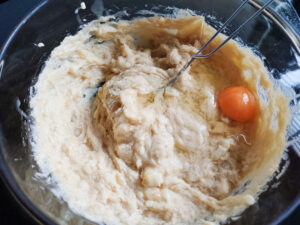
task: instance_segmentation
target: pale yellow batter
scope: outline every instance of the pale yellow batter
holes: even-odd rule
[[[158,89],[170,80],[213,33],[214,29],[208,26],[201,17],[186,17],[175,19],[154,17],[132,21],[109,22],[102,24],[95,21],[83,28],[78,34],[66,38],[58,48],[54,49],[36,85],[36,95],[31,99],[32,113],[34,120],[35,158],[44,173],[52,173],[66,202],[78,213],[96,222],[104,221],[108,224],[148,225],[169,224],[205,224],[221,222],[241,212],[255,201],[262,188],[277,168],[284,148],[286,126],[289,119],[288,101],[279,91],[275,91],[261,60],[252,53],[250,49],[239,46],[235,41],[231,41],[215,54],[207,59],[196,60],[174,85],[163,91]],[[259,109],[254,120],[246,123],[233,122],[222,116],[216,102],[218,94],[227,86],[241,85],[246,87],[254,93],[259,103]],[[252,180],[244,192],[236,194],[238,189],[248,180]],[[220,36],[209,46],[212,48],[222,41],[225,36]]]

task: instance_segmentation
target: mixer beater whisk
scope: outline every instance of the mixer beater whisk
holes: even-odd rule
[[[253,14],[245,21],[230,35],[220,44],[207,54],[202,54],[203,52],[206,48],[215,38],[219,33],[223,31],[226,26],[236,17],[243,8],[243,6],[249,2],[249,0],[244,0],[242,3],[226,21],[215,33],[200,49],[196,54],[192,55],[190,59],[182,68],[177,74],[174,78],[173,78],[164,86],[160,89],[165,89],[166,87],[171,85],[177,81],[178,79],[184,72],[192,63],[195,59],[200,58],[205,58],[210,56],[213,54],[217,51],[230,40],[236,36],[241,29],[253,19],[257,16],[261,14],[263,10],[275,0],[269,0],[257,11]]]

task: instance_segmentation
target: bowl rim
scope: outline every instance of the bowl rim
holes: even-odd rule
[[[2,147],[0,144],[0,178],[11,195],[18,204],[33,220],[39,224],[55,225],[56,223],[36,206],[33,203],[26,195],[22,190],[20,186],[17,182],[14,176],[10,170],[8,165],[7,165],[5,157],[3,153]],[[34,6],[32,10],[23,17],[20,21],[13,29],[5,41],[0,49],[0,78],[2,74],[2,68],[5,54],[11,42],[25,23],[39,10],[49,2],[49,0],[43,0],[42,2]],[[2,132],[2,126],[0,123],[0,132]]]
[[[280,27],[289,38],[298,54],[300,55],[300,32],[296,33],[298,32],[295,30],[297,27],[292,28],[288,21],[284,19],[280,16],[272,9],[269,8],[271,7],[267,7],[263,12],[263,14],[269,18]],[[254,7],[259,9],[260,8],[264,5],[263,4],[261,1],[257,0],[250,0],[249,3],[250,4]],[[286,3],[289,4],[290,8],[290,10],[295,11],[295,9],[291,4],[290,2]],[[300,23],[300,18],[296,11],[295,13],[297,18],[295,19],[298,20]]]
[[[32,219],[39,224],[55,225],[56,223],[32,202],[26,195],[22,190],[20,186],[17,182],[14,176],[7,165],[5,157],[3,153],[1,143],[0,144],[0,178],[14,199],[18,204]],[[2,74],[2,68],[5,54],[12,41],[25,23],[39,10],[48,3],[52,0],[43,0],[42,2],[34,6],[32,10],[21,19],[19,23],[15,26],[5,41],[0,49],[0,79]],[[298,39],[296,33],[295,35],[290,27],[288,32],[284,29],[289,25],[283,21],[278,19],[270,10],[264,10],[262,13],[276,23],[287,35],[290,39],[298,53],[300,55],[300,50],[295,43],[295,39],[290,36],[291,32],[297,38],[298,44],[300,44],[300,40]],[[270,225],[276,225],[284,221],[300,204],[300,191],[298,196],[274,221],[272,221]],[[258,4],[253,4],[254,1],[249,1],[249,4],[253,5],[254,7],[258,8],[261,6]],[[0,134],[2,129],[2,125],[0,123]]]

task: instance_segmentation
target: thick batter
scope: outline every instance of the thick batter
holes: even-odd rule
[[[189,59],[214,33],[214,29],[207,25],[202,17],[193,16],[175,19],[158,17],[126,21],[100,23],[96,21],[92,22],[75,35],[67,37],[60,46],[54,49],[36,85],[36,94],[31,98],[32,115],[35,120],[34,127],[34,151],[36,160],[44,173],[51,173],[57,183],[65,201],[78,213],[96,222],[104,221],[108,224],[152,225],[163,224],[205,224],[221,222],[232,216],[236,215],[255,202],[258,195],[278,166],[285,145],[285,130],[289,118],[288,101],[279,91],[275,91],[261,60],[249,49],[239,46],[235,41],[231,41],[209,58],[196,60],[174,85],[164,90],[157,90],[170,80]],[[239,85],[249,88],[259,102],[259,108],[254,119],[246,123],[234,122],[223,116],[217,105],[217,96],[225,87]],[[209,46],[212,48],[222,41],[226,36],[220,36]],[[239,190],[245,182],[251,180],[245,191]]]

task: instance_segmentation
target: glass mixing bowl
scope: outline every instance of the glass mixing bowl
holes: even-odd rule
[[[56,197],[51,190],[55,190],[55,183],[51,182],[51,177],[43,177],[33,158],[30,145],[30,129],[28,125],[31,123],[29,103],[29,96],[41,70],[52,49],[59,45],[66,35],[75,34],[82,25],[102,15],[109,15],[125,9],[128,13],[121,19],[131,19],[137,17],[154,15],[149,11],[142,14],[138,11],[143,9],[150,10],[163,14],[172,12],[172,7],[194,10],[198,14],[205,15],[207,22],[216,28],[228,17],[241,2],[241,0],[153,0],[149,1],[143,0],[85,0],[86,9],[80,9],[81,0],[51,0],[43,2],[25,18],[15,29],[1,50],[0,59],[0,165],[1,175],[12,192],[29,213],[40,222],[46,224],[94,224],[72,212],[64,201]],[[299,113],[300,85],[300,20],[293,8],[288,2],[275,0],[265,13],[254,20],[239,33],[237,40],[252,48],[264,61],[266,66],[269,70],[275,86],[279,86],[291,99],[290,106],[293,114],[293,118],[288,129],[288,143],[281,165],[281,172],[270,182],[269,187],[260,197],[257,203],[249,208],[236,220],[227,223],[237,225],[277,224],[297,206],[300,200],[300,143],[296,141],[300,131]],[[265,1],[261,0],[252,0],[227,30],[228,34],[259,7]],[[44,43],[45,47],[39,47],[37,43]]]

